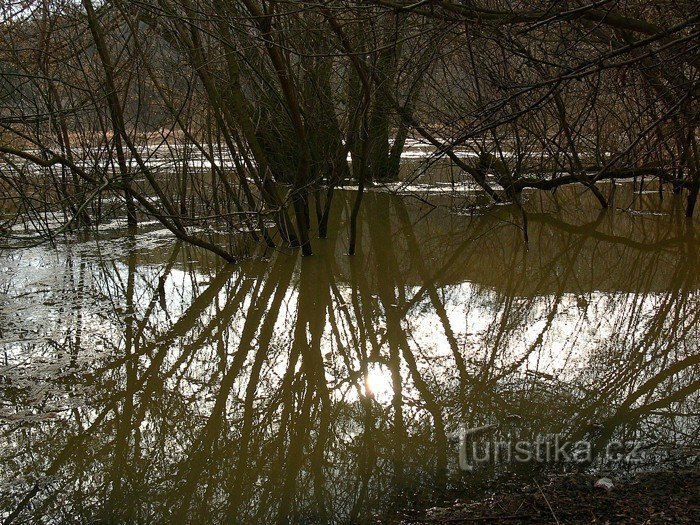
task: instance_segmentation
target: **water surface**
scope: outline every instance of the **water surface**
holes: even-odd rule
[[[445,195],[437,209],[416,198],[369,191],[364,200],[357,256],[346,256],[348,201],[339,191],[328,240],[314,240],[315,255],[303,259],[288,251],[255,252],[238,266],[225,266],[213,256],[176,242],[165,231],[144,231],[132,237],[119,229],[61,244],[3,253],[0,258],[1,403],[0,515],[20,523],[93,522],[365,523],[388,509],[439,499],[460,491],[482,494],[515,475],[527,477],[543,470],[589,469],[598,472],[667,467],[697,457],[700,313],[697,223],[682,218],[682,203],[668,196],[622,194],[615,203],[624,208],[600,212],[579,187],[554,196],[529,195],[529,245],[524,244],[520,215],[509,208],[469,209]],[[484,439],[545,441],[555,434],[593,443],[594,461],[583,464],[489,462],[468,473],[459,469],[457,430],[498,424]],[[615,462],[600,455],[610,441],[644,444],[638,463]]]

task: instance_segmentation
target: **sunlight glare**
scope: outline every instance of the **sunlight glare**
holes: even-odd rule
[[[378,401],[388,400],[393,393],[392,377],[390,371],[384,366],[378,363],[370,363],[365,378],[365,394],[373,398]]]

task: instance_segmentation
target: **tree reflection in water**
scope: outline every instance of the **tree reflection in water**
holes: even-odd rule
[[[656,447],[637,468],[653,466],[698,441],[698,243],[693,228],[667,201],[661,215],[638,216],[618,211],[599,215],[572,193],[573,204],[562,209],[591,209],[593,215],[566,213],[545,202],[530,218],[528,250],[505,208],[474,216],[450,213],[380,193],[367,194],[358,254],[347,258],[344,236],[317,243],[320,253],[304,260],[285,253],[267,253],[230,268],[154,233],[130,237],[109,236],[48,251],[38,249],[3,255],[2,344],[5,359],[0,370],[2,397],[1,505],[4,519],[20,523],[78,520],[133,521],[342,522],[367,520],[374,511],[410,495],[432,493],[493,478],[512,470],[529,472],[552,465],[487,465],[470,475],[457,470],[457,444],[450,437],[460,424],[470,427],[499,423],[494,439],[533,439],[558,432],[570,439],[591,439],[599,453],[611,440],[644,440]],[[348,210],[339,205],[331,220],[345,222]],[[345,231],[339,223],[328,231]]]

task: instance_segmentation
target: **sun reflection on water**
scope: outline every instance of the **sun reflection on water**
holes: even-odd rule
[[[364,394],[374,399],[379,402],[389,402],[393,393],[392,379],[390,371],[387,367],[379,363],[369,363],[364,382]]]

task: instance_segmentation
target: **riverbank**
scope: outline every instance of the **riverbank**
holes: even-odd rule
[[[457,498],[453,503],[420,510],[400,511],[379,521],[393,525],[413,524],[420,525],[488,523],[529,524],[611,524],[615,523],[636,524],[700,524],[700,468],[680,471],[644,473],[625,480],[612,479],[614,486],[611,490],[594,486],[599,477],[581,474],[570,474],[550,477],[517,487],[505,487],[504,491],[475,500]]]

